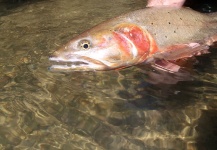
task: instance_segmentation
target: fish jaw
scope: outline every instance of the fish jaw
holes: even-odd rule
[[[128,24],[119,24],[110,27],[106,26],[106,29],[99,30],[99,27],[96,27],[86,32],[75,38],[64,46],[55,52],[51,58],[50,56],[50,61],[57,63],[51,66],[50,69],[52,71],[94,71],[109,70],[123,68],[138,64],[145,61],[150,55],[157,50],[149,47],[153,47],[153,41],[148,33],[136,25],[132,24]]]
[[[89,58],[82,57],[76,56],[78,57],[73,56],[73,57],[69,59],[65,59],[57,57],[52,57],[51,56],[50,61],[54,61],[60,64],[55,65],[52,65],[49,69],[49,70],[54,71],[63,71],[67,72],[74,71],[89,71],[100,70],[104,70],[109,67],[105,64],[99,61],[94,60]]]

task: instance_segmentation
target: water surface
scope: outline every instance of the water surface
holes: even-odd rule
[[[70,150],[75,149],[96,150],[111,149],[134,150],[185,149],[216,149],[217,121],[217,62],[216,49],[212,49],[210,54],[198,57],[199,63],[194,66],[191,80],[176,83],[170,76],[161,74],[154,74],[166,79],[153,82],[153,71],[152,73],[133,67],[119,71],[95,72],[54,73],[47,70],[49,65],[48,56],[55,50],[70,39],[85,30],[107,19],[132,10],[143,8],[146,3],[141,0],[118,1],[86,0],[48,0],[29,3],[6,9],[0,13],[0,93],[0,149],[59,149]]]

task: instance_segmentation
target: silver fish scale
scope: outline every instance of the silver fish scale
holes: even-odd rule
[[[148,8],[140,10],[125,15],[132,23],[137,24],[143,28],[150,32],[150,33],[154,38],[160,48],[165,47],[170,45],[181,44],[202,41],[210,36],[217,35],[217,19],[216,21],[217,14],[207,15],[209,14],[203,14],[190,9],[190,8]]]

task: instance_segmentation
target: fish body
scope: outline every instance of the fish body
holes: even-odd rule
[[[80,71],[103,70],[107,70],[123,68],[143,63],[150,63],[154,64],[156,60],[172,61],[200,54],[209,48],[217,39],[217,13],[209,14],[203,14],[187,8],[159,7],[152,7],[134,11],[104,22],[98,25],[74,38],[54,53],[50,60],[58,63],[50,67],[51,70],[70,71]]]

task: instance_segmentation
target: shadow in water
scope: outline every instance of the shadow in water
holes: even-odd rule
[[[25,5],[27,5],[35,3],[42,1],[45,1],[43,0],[0,0],[0,16],[8,15],[9,14],[14,12],[11,12],[12,10],[22,6]]]
[[[196,145],[198,150],[216,150],[217,136],[217,115],[216,117],[217,111],[215,110],[206,110],[202,111],[202,114],[198,122],[198,127],[197,125],[196,129],[198,133],[198,137],[196,139]]]
[[[217,2],[212,0],[186,0],[185,4],[184,4],[185,6],[190,7],[195,10],[205,13],[216,12],[217,10]]]

